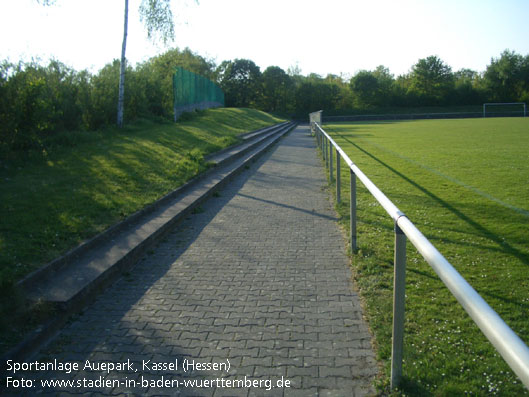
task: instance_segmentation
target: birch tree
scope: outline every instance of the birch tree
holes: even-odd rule
[[[165,45],[169,41],[174,41],[174,24],[172,12],[170,6],[170,0],[142,0],[139,8],[140,20],[144,24],[147,31],[148,38],[154,41],[159,34]],[[125,0],[124,29],[121,57],[117,117],[117,125],[121,128],[124,122],[124,91],[125,81],[126,59],[126,48],[128,25],[128,0]]]
[[[150,40],[154,41],[160,37],[165,44],[170,41],[174,41],[174,26],[173,15],[170,6],[170,0],[142,0],[139,8],[140,20],[144,25],[147,31],[147,35]],[[126,59],[126,50],[128,27],[128,20],[129,0],[124,0],[124,29],[121,54],[117,114],[117,125],[121,128],[124,122],[124,93],[125,81]],[[47,6],[55,5],[56,0],[35,0],[40,4]]]

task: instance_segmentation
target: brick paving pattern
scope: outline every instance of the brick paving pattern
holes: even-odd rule
[[[326,190],[324,172],[307,127],[298,127],[248,169],[243,172],[183,222],[162,242],[75,319],[70,322],[61,333],[36,359],[79,363],[80,370],[67,374],[56,371],[35,373],[35,379],[62,378],[82,382],[105,381],[113,386],[92,383],[93,388],[56,387],[32,390],[44,393],[126,395],[237,396],[354,396],[375,394],[371,385],[377,369],[369,332],[363,319],[359,299],[353,288],[342,236]],[[91,371],[83,368],[87,360],[92,364],[130,362],[133,366]],[[216,364],[207,370],[184,371],[183,366],[192,362]],[[203,387],[184,385],[184,381],[204,381]],[[176,371],[168,365],[176,362]],[[152,363],[167,363],[157,367]]]

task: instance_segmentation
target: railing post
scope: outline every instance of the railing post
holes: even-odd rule
[[[356,175],[352,169],[350,169],[350,233],[351,251],[354,252],[357,250],[357,240],[356,219],[356,209],[357,205],[356,200]]]
[[[395,227],[394,267],[394,295],[393,318],[393,333],[392,348],[391,371],[391,389],[398,387],[402,377],[403,342],[404,338],[405,290],[406,247],[406,236],[396,222]]]
[[[333,177],[333,146],[332,146],[329,141],[329,170],[330,180],[332,183]]]
[[[328,169],[329,167],[329,140],[325,136],[324,134],[325,144],[325,165]]]
[[[322,132],[320,130],[320,146],[322,154],[323,159],[325,158],[324,151],[324,137]]]
[[[336,149],[336,197],[337,203],[341,203],[341,177],[340,173],[341,169],[341,165],[340,160],[341,160],[340,155],[338,149]]]
[[[327,139],[323,133],[322,132],[322,137],[324,145],[324,156],[326,169],[328,166],[328,160],[327,145],[328,147]]]

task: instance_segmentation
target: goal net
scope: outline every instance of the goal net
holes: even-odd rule
[[[526,117],[526,103],[520,102],[514,103],[483,103],[483,117],[504,117],[521,116]]]

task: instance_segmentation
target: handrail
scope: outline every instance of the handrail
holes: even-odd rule
[[[402,233],[407,237],[417,250],[434,270],[461,305],[474,321],[526,387],[529,388],[529,348],[457,271],[417,228],[354,163],[335,141],[324,131],[318,123],[314,123],[318,145],[322,148],[323,154],[326,161],[330,157],[331,176],[332,180],[332,149],[327,153],[328,142],[336,150],[337,172],[339,172],[340,155],[351,169],[351,186],[357,186],[353,180],[355,175],[362,181],[364,185],[392,218],[395,223],[395,269],[392,361],[391,388],[398,386],[402,373],[402,354],[404,322],[404,304],[405,242]],[[351,191],[351,214],[356,214],[356,192]],[[354,250],[356,247],[356,230],[351,230],[351,243]],[[351,220],[352,224],[356,225],[356,220]],[[341,177],[337,173],[337,180]]]

